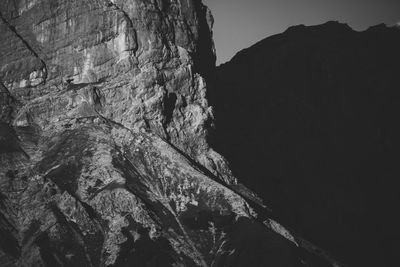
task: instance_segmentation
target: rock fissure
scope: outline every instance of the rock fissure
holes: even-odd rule
[[[16,28],[7,21],[2,14],[1,10],[0,12],[0,20],[6,25],[9,30],[15,34],[15,35],[25,46],[35,57],[39,59],[42,65],[42,69],[35,71],[42,71],[44,75],[42,78],[43,79],[40,83],[33,85],[36,86],[37,86],[46,82],[47,78],[47,74],[48,72],[47,67],[45,62],[32,47],[17,31]]]

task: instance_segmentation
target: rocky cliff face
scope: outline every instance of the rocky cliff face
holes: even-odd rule
[[[25,107],[14,114],[13,124],[19,126],[36,125],[41,129],[70,124],[71,120],[83,117],[101,116],[132,129],[147,128],[170,142],[226,181],[231,181],[232,177],[226,171],[223,159],[209,149],[206,143],[207,129],[212,122],[213,113],[206,100],[206,83],[201,74],[213,66],[215,60],[211,35],[212,17],[209,10],[197,1],[22,1],[2,1],[1,6],[2,33],[0,58],[2,65],[0,74],[3,86]]]
[[[214,121],[213,112],[206,98],[206,80],[215,62],[211,33],[212,19],[210,12],[199,0],[133,0],[123,1],[83,0],[79,1],[29,0],[4,0],[0,5],[0,266],[244,266],[302,266],[306,263],[330,266],[334,263],[328,256],[303,243],[270,217],[257,197],[236,181],[223,157],[209,147],[207,140]],[[307,249],[321,255],[309,254]]]
[[[214,91],[217,123],[216,147],[232,164],[233,172],[267,201],[276,215],[283,221],[321,246],[327,248],[352,266],[393,266],[398,257],[399,217],[396,213],[399,201],[397,181],[399,176],[398,159],[400,126],[398,127],[400,75],[400,30],[379,25],[362,32],[356,32],[344,24],[330,22],[325,24],[311,27],[299,26],[289,28],[286,32],[270,37],[239,53],[229,62],[217,68],[218,90]]]

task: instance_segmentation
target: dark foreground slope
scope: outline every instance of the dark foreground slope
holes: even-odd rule
[[[400,134],[400,30],[379,25],[362,32],[356,32],[346,25],[332,22],[310,27],[300,26],[292,27],[283,33],[270,37],[239,53],[229,62],[218,67],[215,101],[217,124],[217,135],[214,141],[218,151],[227,157],[231,164],[234,173],[272,205],[274,213],[302,234],[309,236],[318,244],[335,252],[338,257],[357,266],[391,266],[398,261],[399,240],[400,236],[398,211],[400,198],[398,193]]]
[[[199,0],[78,0],[1,0],[0,5],[0,266],[205,266],[333,266],[334,260],[303,242],[272,219],[252,192],[239,185],[222,156],[214,151],[207,142],[209,130],[214,123],[213,111],[207,100],[207,78],[215,63],[211,29],[213,21],[209,10]]]

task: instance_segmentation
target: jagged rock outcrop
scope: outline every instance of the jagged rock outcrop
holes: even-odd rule
[[[292,234],[272,218],[256,195],[237,182],[224,159],[208,145],[209,132],[214,122],[213,111],[206,98],[206,79],[214,66],[215,58],[211,35],[212,19],[210,12],[199,0],[130,0],[126,1],[80,0],[4,0],[0,4],[0,266],[242,266],[246,263],[255,266],[332,266],[336,263],[311,245],[302,247],[303,241]]]
[[[229,62],[218,67],[217,74],[217,90],[213,91],[215,100],[217,133],[214,146],[232,163],[232,171],[247,185],[267,201],[273,211],[282,221],[352,266],[394,266],[397,261],[398,241],[400,234],[398,230],[399,218],[396,213],[399,200],[397,182],[399,175],[398,160],[400,126],[398,127],[400,75],[400,32],[398,28],[379,25],[362,32],[356,32],[346,25],[334,22],[316,26],[295,26],[282,33],[268,38],[240,52]]]

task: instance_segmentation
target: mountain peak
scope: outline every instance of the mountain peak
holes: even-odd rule
[[[396,246],[389,241],[400,234],[396,226],[399,222],[398,216],[391,215],[399,201],[396,186],[400,174],[395,159],[400,146],[397,140],[399,128],[394,122],[400,112],[398,103],[400,80],[398,75],[400,58],[400,33],[397,29],[381,24],[361,32],[353,31],[347,25],[336,22],[330,22],[315,26],[295,26],[282,33],[267,38],[240,52],[230,61],[218,67],[216,73],[218,89],[215,102],[217,123],[217,133],[214,142],[216,149],[228,158],[234,172],[244,182],[270,204],[279,219],[332,252],[340,259],[352,266],[390,266],[397,261]],[[385,230],[371,231],[371,229],[389,229],[393,229],[390,233]]]

